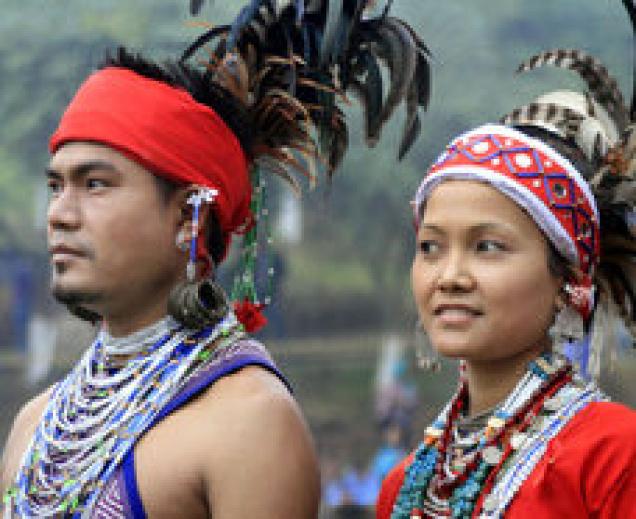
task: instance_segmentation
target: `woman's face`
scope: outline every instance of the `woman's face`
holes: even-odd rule
[[[530,350],[544,347],[548,340],[547,332],[552,322],[561,283],[548,269],[548,245],[543,235],[532,219],[511,200],[487,184],[463,180],[451,181],[438,185],[428,199],[417,237],[417,249],[412,268],[412,287],[421,320],[435,349],[445,356],[477,361],[493,361],[511,358]]]

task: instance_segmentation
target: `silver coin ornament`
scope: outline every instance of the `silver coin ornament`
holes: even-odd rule
[[[484,499],[483,506],[484,510],[489,513],[495,511],[499,504],[499,500],[497,496],[493,495],[489,495]]]
[[[544,402],[543,407],[546,411],[552,412],[552,413],[557,411],[562,408],[563,403],[562,399],[558,396],[554,396],[554,397],[548,399]]]
[[[503,455],[502,451],[498,448],[494,446],[490,446],[485,448],[482,452],[482,457],[484,461],[490,465],[495,466],[500,462]]]
[[[516,432],[518,433],[513,434],[511,438],[510,443],[511,447],[515,450],[519,450],[526,442],[528,438],[527,434],[520,432]]]

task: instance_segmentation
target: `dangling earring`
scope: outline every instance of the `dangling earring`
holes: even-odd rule
[[[190,246],[191,234],[185,228],[181,228],[177,234],[175,241],[175,244],[178,249],[183,252],[189,252]]]
[[[186,269],[186,274],[188,282],[193,282],[196,276],[197,242],[199,231],[199,216],[200,208],[203,203],[212,203],[218,194],[217,189],[200,188],[191,194],[187,201],[188,205],[193,205],[192,215],[189,260]]]
[[[565,342],[570,342],[579,341],[583,339],[585,335],[584,323],[583,318],[580,313],[576,311],[574,307],[568,303],[564,303],[562,307],[556,314],[554,323],[550,331],[554,341],[558,344]],[[566,284],[564,290],[568,295],[572,289],[570,286]]]
[[[229,303],[225,292],[221,286],[212,279],[208,278],[198,281],[181,283],[175,287],[169,297],[168,304],[168,311],[171,316],[188,328],[193,329],[198,329],[208,326],[214,326],[223,319],[229,310]]]
[[[417,366],[425,371],[438,372],[441,370],[441,359],[438,353],[431,344],[429,337],[420,320],[418,319],[415,328],[415,351]]]
[[[211,203],[218,193],[216,190],[201,188],[189,197],[188,204],[193,205],[192,220],[189,231],[190,235],[183,229],[179,231],[176,240],[177,247],[184,252],[189,251],[189,258],[186,270],[187,281],[176,286],[171,293],[168,300],[168,313],[188,328],[197,329],[208,326],[215,326],[229,311],[228,297],[222,287],[211,278],[205,278],[196,282],[197,241],[199,230],[199,211],[202,203]]]

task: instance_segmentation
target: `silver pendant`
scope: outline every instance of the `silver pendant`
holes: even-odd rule
[[[520,432],[516,432],[518,433],[513,434],[511,438],[510,443],[511,447],[515,450],[519,450],[527,440],[528,439],[528,435],[524,433]]]
[[[497,496],[491,494],[487,496],[484,500],[483,507],[486,512],[490,513],[496,510],[499,505],[499,500]]]
[[[485,462],[493,466],[497,465],[500,461],[503,455],[502,451],[498,448],[494,446],[490,446],[485,448],[482,452],[482,457]]]
[[[563,403],[562,399],[558,396],[554,396],[554,397],[548,399],[544,402],[543,407],[546,411],[552,412],[556,412],[557,411],[562,407]]]

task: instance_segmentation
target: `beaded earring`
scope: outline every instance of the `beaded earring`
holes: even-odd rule
[[[196,264],[198,248],[197,243],[199,231],[199,217],[201,205],[205,203],[211,204],[219,193],[216,189],[203,188],[199,188],[188,197],[187,204],[192,206],[192,217],[190,243],[189,258],[186,270],[186,274],[188,282],[194,282],[196,275]]]
[[[197,282],[196,277],[196,266],[198,247],[199,222],[200,208],[203,203],[212,203],[218,193],[215,189],[200,188],[188,198],[187,203],[192,206],[192,220],[190,226],[190,236],[187,236],[185,230],[181,230],[177,236],[177,247],[185,252],[189,252],[189,257],[186,269],[186,282],[178,284],[169,296],[168,305],[168,313],[187,328],[196,329],[217,324],[227,313],[229,309],[228,298],[223,288],[210,277],[205,277]]]

